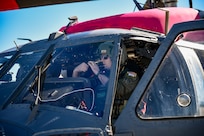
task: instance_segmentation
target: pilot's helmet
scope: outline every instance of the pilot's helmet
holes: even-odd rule
[[[112,42],[105,42],[101,44],[100,43],[98,50],[100,55],[107,55],[111,58],[113,54],[113,46],[114,46]]]
[[[113,50],[114,44],[111,42],[106,42],[102,43],[99,47],[99,51],[100,55],[107,55],[111,58],[113,54]],[[127,59],[128,58],[127,55],[127,51],[125,45],[122,44],[122,52],[121,61],[121,65],[126,65]]]

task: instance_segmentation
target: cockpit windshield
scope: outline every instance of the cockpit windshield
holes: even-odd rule
[[[32,93],[27,94],[24,98],[24,102],[32,103],[36,102],[36,98],[38,102],[37,104],[50,105],[54,106],[61,107],[72,110],[77,110],[98,116],[102,116],[104,108],[107,90],[108,83],[111,70],[114,45],[113,40],[108,42],[101,42],[85,44],[78,45],[72,46],[68,46],[57,48],[53,51],[52,58],[50,61],[50,65],[42,75],[43,82],[41,88],[38,88],[37,85],[32,86],[31,91]]]
[[[30,52],[22,53],[17,56],[17,58],[11,58],[15,60],[16,61],[9,61],[9,59],[13,56],[5,56],[0,58],[0,62],[1,70],[3,69],[4,64],[8,62],[10,64],[8,65],[7,66],[6,70],[3,74],[0,79],[0,103],[6,99],[11,93],[20,83],[25,77],[31,70],[39,60],[44,52],[37,52]]]
[[[0,78],[0,82],[1,84],[4,83],[16,82],[22,80],[29,71],[39,59],[41,57],[42,53],[43,52],[27,52],[25,53],[21,53],[16,60],[12,65],[9,70],[8,70],[6,74],[5,74]],[[7,56],[3,58],[2,59],[2,64],[1,66],[3,67],[4,63],[5,63],[9,60],[5,58],[11,57],[12,56]]]

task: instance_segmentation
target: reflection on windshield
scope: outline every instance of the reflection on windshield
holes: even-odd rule
[[[198,31],[194,31],[186,32],[182,34],[183,36],[183,40],[184,40],[196,43],[204,44],[204,30],[200,30]]]
[[[14,90],[21,82],[31,70],[39,60],[41,57],[43,53],[44,52],[31,52],[29,53],[24,53],[20,54],[13,64],[9,65],[10,67],[0,79],[0,104],[2,104],[11,94]],[[9,60],[8,63],[10,63]]]
[[[195,90],[195,95],[197,99],[197,107],[198,111],[197,115],[202,116],[204,115],[204,95],[203,96],[204,92],[203,90],[204,86],[204,72],[203,68],[204,68],[203,64],[204,60],[204,49],[202,46],[197,44],[183,41],[182,40],[180,44],[184,44],[188,47],[188,46],[193,47],[201,47],[203,48],[186,48],[181,46],[179,48],[182,54],[183,55],[189,70],[191,75],[192,80]]]
[[[103,114],[104,107],[106,95],[107,87],[109,79],[110,71],[112,64],[113,42],[106,42],[104,43],[95,43],[82,45],[63,47],[65,48],[58,48],[54,51],[52,55],[52,59],[49,67],[44,74],[44,81],[40,93],[40,97],[37,97],[37,87],[33,85],[32,90],[33,94],[28,94],[23,100],[31,103],[38,99],[41,104],[56,106],[61,107],[68,109],[81,111],[98,116],[102,116]]]
[[[140,117],[145,119],[160,118],[184,117],[204,116],[204,89],[203,91],[204,85],[204,49],[203,44],[182,40],[181,39],[175,43],[169,51],[165,57],[157,72],[148,87],[145,94],[139,104],[137,108],[137,112]],[[204,42],[204,38],[199,40]],[[183,98],[179,100],[178,98]]]
[[[10,91],[14,89],[18,84],[19,83],[23,80],[26,75],[34,66],[37,62],[41,56],[42,54],[42,52],[29,52],[31,53],[26,53],[20,54],[18,58],[16,60],[12,65],[8,71],[0,78],[0,91],[5,90],[10,90]]]

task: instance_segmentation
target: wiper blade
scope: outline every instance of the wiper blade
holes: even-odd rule
[[[7,62],[8,61],[6,61],[0,65],[0,71],[3,67]]]
[[[30,88],[31,92],[35,95],[33,96],[36,96],[36,99],[34,104],[37,105],[38,105],[38,102],[40,98],[41,86],[41,77],[43,73],[47,70],[50,65],[50,63],[46,64],[44,67],[40,66],[36,67],[38,68],[38,74],[35,78],[33,83],[31,84]],[[34,90],[33,92],[33,87],[34,87],[36,83],[38,83],[37,88],[37,94],[35,94]]]
[[[42,72],[41,74],[42,68],[43,67],[39,67],[38,70],[38,83],[37,90],[37,94],[35,102],[35,105],[39,105],[38,104],[40,97],[41,83],[41,76]]]
[[[32,111],[28,118],[27,123],[28,124],[36,117],[39,105],[37,104],[39,104],[41,89],[41,84],[42,86],[41,82],[43,81],[41,81],[43,73],[47,70],[50,65],[50,63],[52,56],[54,45],[55,44],[51,45],[45,54],[45,57],[42,58],[44,58],[39,64],[41,65],[37,65],[38,70],[38,74],[35,78],[33,82],[30,87],[31,91],[32,89],[31,93],[33,93],[35,97],[35,91],[33,89],[36,84],[37,83],[38,83],[37,86],[37,93],[35,101],[32,105],[31,103],[31,109]]]
[[[5,73],[6,72],[13,66],[13,64],[16,60],[20,52],[21,51],[17,51],[11,58],[6,60],[0,67],[0,79]]]

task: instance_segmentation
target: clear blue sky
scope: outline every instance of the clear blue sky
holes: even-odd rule
[[[38,40],[48,38],[49,34],[57,31],[63,26],[67,25],[68,21],[68,17],[76,15],[78,16],[79,22],[106,16],[130,12],[134,11],[134,4],[133,0],[95,0],[97,1],[84,2],[70,3],[51,6],[46,6],[34,8],[29,8],[25,9],[15,10],[0,12],[0,52],[4,50],[15,46],[14,41],[19,45],[26,43],[28,41],[21,41],[16,38],[29,38],[33,40]],[[203,0],[193,0],[193,7],[195,8],[204,10],[203,4]],[[189,7],[188,0],[178,0],[178,7]],[[143,3],[146,1],[144,0],[138,0],[138,2]]]

